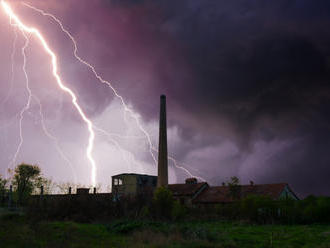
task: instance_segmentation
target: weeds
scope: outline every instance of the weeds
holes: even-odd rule
[[[30,222],[26,217],[18,214],[10,214],[1,216],[0,221],[0,240],[1,248],[12,247],[138,247],[190,247],[249,248],[270,247],[274,248],[278,247],[289,248],[301,247],[316,248],[330,248],[330,226],[324,225],[289,225],[258,225],[242,224],[238,222],[201,221],[179,222],[146,221],[138,220],[131,221],[129,220],[114,221],[106,224],[84,224],[80,223],[59,221],[55,222],[44,221],[35,223]]]

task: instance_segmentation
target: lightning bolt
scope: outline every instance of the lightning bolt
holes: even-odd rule
[[[15,63],[15,62],[16,44],[18,35],[17,34],[17,30],[15,27],[14,32],[15,36],[14,37],[13,46],[11,56],[11,72],[10,87],[6,96],[3,100],[1,104],[3,105],[4,104],[7,102],[11,94],[13,87],[15,75],[14,73]]]
[[[16,163],[17,157],[20,151],[23,144],[23,132],[22,128],[24,116],[25,112],[29,109],[31,104],[32,94],[31,90],[29,86],[29,79],[26,70],[26,64],[27,58],[26,60],[25,50],[28,46],[29,44],[29,40],[27,36],[23,31],[22,33],[25,39],[25,41],[24,45],[21,50],[21,53],[23,57],[23,66],[22,66],[25,79],[26,83],[26,87],[28,94],[28,98],[26,104],[22,109],[20,112],[19,125],[19,134],[20,140],[16,151],[11,162],[8,166],[8,168],[9,168]]]
[[[116,140],[111,137],[114,136],[124,139],[127,138],[131,138],[131,136],[122,136],[118,134],[109,133],[106,131],[102,129],[95,126],[94,125],[94,129],[100,133],[101,133],[109,138],[109,139],[115,146],[120,152],[124,161],[129,165],[133,164],[139,167],[142,172],[144,172],[144,170],[140,163],[137,162],[133,153],[124,150]],[[140,138],[141,137],[135,136],[132,137],[136,138],[136,137]]]
[[[192,174],[186,167],[188,166],[182,163],[177,162],[173,157],[169,156],[168,157],[168,158],[173,164],[176,168],[181,170],[185,172],[186,174],[192,178],[195,178],[201,180],[199,181],[203,181],[206,182],[206,181],[203,177]],[[198,172],[200,173],[199,170]]]
[[[31,9],[40,13],[41,15],[49,17],[55,21],[59,25],[61,29],[67,36],[72,41],[73,47],[73,53],[76,59],[80,62],[86,66],[92,71],[94,75],[101,83],[105,84],[112,90],[114,94],[121,102],[124,109],[124,117],[126,121],[126,113],[129,113],[131,117],[135,120],[136,124],[140,130],[144,135],[148,143],[149,147],[149,151],[156,166],[157,165],[157,161],[155,157],[153,152],[157,153],[159,151],[154,148],[149,134],[143,127],[140,122],[138,114],[135,114],[131,108],[129,108],[124,99],[117,91],[110,82],[104,79],[98,74],[93,66],[85,60],[78,55],[78,48],[77,43],[72,34],[66,29],[62,23],[57,17],[52,14],[46,12],[31,5],[26,3],[21,3],[25,6]],[[173,157],[169,156],[169,159],[177,169],[183,170],[187,175],[191,177],[195,177],[205,182],[205,179],[201,177],[193,175],[189,170],[184,167],[182,163],[177,162]],[[111,134],[99,128],[98,127],[98,131],[108,136],[114,135],[116,134]],[[121,150],[119,145],[117,142],[117,147]],[[117,135],[121,137],[123,136]],[[134,159],[134,163],[136,163]]]
[[[57,83],[61,90],[62,90],[71,96],[72,103],[78,112],[82,119],[86,124],[88,128],[89,134],[88,146],[86,151],[86,155],[91,164],[92,169],[91,174],[91,181],[93,186],[97,185],[96,184],[96,172],[97,168],[94,160],[92,155],[94,143],[95,135],[93,128],[93,123],[88,118],[78,103],[77,98],[73,91],[71,89],[64,85],[58,73],[57,58],[54,52],[50,48],[48,44],[45,39],[37,28],[33,27],[29,27],[24,24],[21,20],[13,11],[9,4],[2,0],[1,1],[1,5],[3,9],[6,14],[18,27],[26,38],[26,42],[22,50],[23,57],[25,49],[28,45],[28,39],[26,33],[32,34],[36,36],[40,42],[46,53],[50,56],[51,60],[52,68],[52,73]],[[22,128],[21,124],[24,116],[25,111],[29,109],[32,97],[32,93],[29,88],[28,81],[28,77],[25,69],[26,63],[26,59],[24,56],[24,64],[23,66],[29,95],[28,102],[22,110],[20,114],[20,143],[16,152],[14,156],[13,161],[15,161],[23,143]]]
[[[16,26],[21,30],[26,39],[26,43],[22,49],[22,53],[24,57],[24,62],[23,69],[26,80],[26,84],[29,96],[26,104],[20,113],[20,142],[16,152],[12,161],[15,163],[23,142],[22,125],[24,114],[30,107],[32,96],[39,106],[39,113],[41,120],[42,129],[46,135],[55,142],[58,151],[63,159],[69,164],[72,170],[72,165],[59,146],[57,138],[50,134],[46,127],[42,111],[42,106],[40,100],[33,95],[29,87],[28,77],[26,71],[26,63],[25,50],[29,43],[28,38],[25,33],[34,34],[39,40],[45,51],[51,58],[53,75],[59,87],[71,96],[73,105],[74,105],[84,122],[87,124],[89,133],[89,141],[86,154],[92,166],[91,180],[94,187],[96,184],[96,165],[92,156],[95,134],[93,129],[108,136],[112,142],[122,154],[125,161],[130,164],[132,163],[141,166],[135,159],[133,154],[129,152],[124,152],[124,150],[116,140],[112,139],[112,136],[116,136],[119,138],[134,138],[127,136],[122,136],[118,134],[111,134],[99,128],[96,128],[93,124],[87,117],[77,102],[77,98],[71,89],[65,86],[57,72],[57,58],[54,52],[50,48],[39,30],[33,27],[29,27],[24,24],[12,10],[10,6],[3,0],[1,0],[1,4],[6,14],[9,16],[11,25]],[[94,67],[78,55],[78,50],[76,41],[69,31],[65,29],[60,20],[53,15],[45,12],[30,5],[25,3],[22,3],[26,6],[42,14],[42,15],[50,17],[58,23],[61,29],[71,40],[75,49],[73,51],[75,58],[89,68],[100,82],[107,85],[112,90],[114,94],[120,101],[124,109],[124,116],[125,122],[127,117],[126,114],[129,113],[130,117],[134,119],[137,126],[145,137],[149,146],[149,151],[155,164],[157,164],[157,162],[153,152],[159,152],[153,147],[150,136],[140,123],[140,118],[138,114],[134,113],[132,109],[128,107],[122,96],[118,94],[116,90],[109,81],[103,79],[96,71]],[[189,176],[204,180],[203,177],[195,176],[181,164],[176,161],[173,157],[169,156],[169,160],[172,161],[175,167],[182,170]]]
[[[113,92],[115,96],[115,97],[119,99],[124,109],[125,113],[124,117],[125,117],[126,120],[126,113],[129,113],[132,118],[134,119],[136,124],[142,133],[143,133],[147,140],[149,147],[149,151],[155,164],[156,165],[157,165],[157,161],[153,153],[152,146],[152,144],[150,136],[146,130],[143,127],[140,122],[139,115],[133,112],[134,111],[130,108],[129,108],[124,99],[117,91],[112,85],[110,82],[104,79],[98,74],[93,66],[85,60],[78,55],[78,49],[76,40],[74,38],[68,30],[67,30],[59,19],[53,15],[26,3],[22,3],[23,5],[32,9],[38,12],[44,16],[47,16],[51,18],[56,22],[57,22],[61,29],[69,38],[72,42],[74,48],[73,53],[76,59],[83,64],[89,68],[97,79],[102,83],[107,85]]]
[[[177,162],[172,156],[168,156],[168,158],[173,164],[176,168],[181,170],[185,172],[188,176],[196,178],[202,181],[206,181],[205,179],[199,176],[195,175],[194,175],[186,168],[184,167],[188,167],[182,163]],[[152,150],[158,153],[158,150],[156,148],[152,147]]]
[[[74,182],[77,183],[77,179],[76,174],[73,169],[73,165],[62,150],[56,137],[51,134],[48,130],[46,126],[43,114],[42,105],[40,100],[34,95],[32,95],[32,92],[29,86],[29,82],[27,77],[26,66],[26,61],[27,63],[25,51],[28,45],[28,37],[23,34],[26,42],[22,50],[23,60],[23,71],[26,79],[26,88],[29,96],[26,104],[20,112],[19,114],[20,116],[19,125],[20,141],[16,151],[13,158],[7,167],[7,173],[10,168],[11,170],[12,165],[15,165],[17,157],[20,151],[23,144],[23,134],[22,129],[24,114],[28,109],[31,101],[31,97],[38,103],[39,107],[39,112],[42,129],[46,136],[55,142],[55,146],[62,159],[68,164],[71,169],[72,173],[74,177]],[[14,32],[15,36],[14,37],[13,46],[11,56],[11,75],[10,88],[5,98],[1,104],[5,104],[9,98],[13,87],[14,78],[15,74],[14,75],[15,59],[14,61],[16,50],[16,44],[18,36],[17,34],[17,30],[15,27]],[[15,24],[10,23],[14,26]],[[6,177],[9,175],[7,174]]]
[[[60,155],[63,160],[68,164],[71,170],[74,177],[74,183],[77,184],[77,177],[72,164],[71,162],[61,148],[58,140],[55,136],[51,134],[46,125],[45,120],[43,113],[43,110],[41,102],[39,98],[34,95],[33,94],[33,98],[37,103],[39,107],[39,111],[40,121],[42,128],[43,131],[48,138],[54,141],[56,149]]]
[[[12,50],[11,55],[11,73],[10,84],[9,89],[6,96],[3,100],[1,104],[3,107],[2,111],[4,111],[5,105],[5,104],[8,100],[11,94],[13,88],[14,82],[14,78],[15,74],[14,72],[15,66],[15,62],[16,44],[18,35],[17,34],[17,30],[15,27],[14,32],[14,37]],[[6,175],[4,176],[8,177],[8,169],[10,168],[9,165],[7,166]],[[5,135],[4,135],[6,140],[7,136]],[[5,134],[7,133],[6,131]]]
[[[68,164],[72,171],[74,178],[75,183],[77,183],[77,178],[75,173],[73,169],[73,165],[64,153],[60,147],[57,138],[52,135],[48,130],[45,123],[43,113],[41,101],[34,95],[33,95],[31,90],[29,86],[29,80],[27,74],[26,68],[27,58],[25,51],[29,44],[29,40],[25,33],[22,31],[25,41],[24,45],[22,49],[23,61],[23,65],[22,69],[26,80],[26,87],[28,94],[28,99],[26,104],[20,112],[19,127],[20,141],[11,163],[8,165],[8,169],[9,169],[16,164],[17,157],[20,151],[24,141],[23,138],[23,130],[22,128],[24,115],[26,111],[30,108],[31,104],[32,98],[38,103],[39,107],[39,112],[42,129],[47,137],[54,141],[57,150],[64,161]],[[12,89],[14,74],[14,57],[16,48],[17,32],[15,28],[15,36],[11,58],[12,63],[11,80],[11,89]],[[6,102],[9,96],[10,90],[4,102]]]

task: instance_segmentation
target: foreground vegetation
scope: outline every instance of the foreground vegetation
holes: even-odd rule
[[[13,187],[8,188],[8,182],[0,178],[0,218],[0,247],[132,247],[211,247],[248,248],[287,247],[330,248],[330,197],[318,197],[310,196],[300,201],[295,201],[288,199],[273,200],[265,196],[250,195],[241,199],[239,180],[234,177],[228,184],[233,202],[229,204],[222,204],[190,207],[183,205],[174,197],[169,189],[161,187],[151,194],[142,194],[134,196],[122,196],[118,198],[111,195],[93,194],[82,195],[48,196],[43,194],[31,196],[38,188],[42,193],[46,189],[45,184],[47,180],[41,177],[39,168],[33,165],[21,164],[16,169],[11,182]]]
[[[95,223],[83,224],[71,222],[52,222],[48,221],[32,222],[25,217],[17,214],[5,214],[0,217],[0,243],[2,248],[9,247],[228,247],[233,248],[237,247],[244,248],[271,247],[292,248],[296,247],[321,248],[330,247],[330,225],[294,225],[290,226],[280,225],[254,225],[231,222],[210,221],[168,222],[146,221],[114,221],[107,223]]]

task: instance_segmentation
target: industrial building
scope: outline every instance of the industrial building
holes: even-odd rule
[[[122,173],[124,174],[120,174],[112,176],[112,192],[115,196],[128,195],[135,196],[133,195],[143,194],[147,194],[152,193],[155,188],[156,188],[157,182],[157,176],[153,176],[141,174],[127,173]]]
[[[289,198],[295,200],[299,199],[287,183],[267,184],[258,185],[251,182],[250,185],[240,185],[239,198],[233,199],[230,193],[230,188],[227,186],[211,186],[206,182],[198,182],[196,178],[189,178],[182,184],[168,184],[168,164],[167,141],[166,112],[166,98],[163,94],[160,98],[160,112],[159,135],[158,170],[158,176],[130,173],[125,173],[112,176],[112,193],[104,193],[102,194],[96,193],[96,189],[94,188],[93,194],[89,194],[89,188],[81,188],[77,189],[77,194],[71,194],[71,187],[68,194],[58,195],[48,195],[43,197],[55,200],[59,199],[84,198],[107,201],[111,200],[118,201],[124,196],[129,196],[129,198],[137,196],[151,197],[157,187],[166,187],[173,193],[173,197],[183,204],[189,206],[196,205],[223,204],[232,202],[238,199],[243,199],[249,195],[266,196],[274,200],[285,199]]]
[[[158,187],[166,187],[171,190],[175,199],[179,200],[181,204],[190,205],[195,204],[199,205],[204,204],[210,204],[229,203],[235,200],[230,195],[230,190],[228,186],[209,186],[207,182],[199,182],[194,178],[187,179],[184,184],[168,184],[168,164],[167,141],[166,106],[166,98],[164,94],[160,98],[159,141],[158,164],[158,176],[144,175],[139,174],[127,173],[112,176],[112,193],[119,198],[123,195],[129,195],[131,196],[153,192]],[[287,183],[267,184],[258,185],[252,183],[249,185],[240,185],[241,190],[239,198],[242,199],[250,195],[267,196],[274,200],[277,200],[283,198],[288,198],[298,200],[297,196],[291,189]]]

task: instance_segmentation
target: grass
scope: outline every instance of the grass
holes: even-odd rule
[[[306,226],[300,225],[287,226],[281,225],[252,225],[236,223],[228,223],[216,221],[165,223],[167,222],[137,221],[117,221],[105,224],[104,223],[84,224],[72,222],[41,222],[35,223],[27,221],[24,216],[16,214],[8,214],[0,216],[0,244],[1,248],[10,247],[47,247],[51,248],[64,247],[142,247],[187,247],[191,248],[195,247],[262,248],[272,247],[291,248],[299,247],[318,248],[330,248],[330,225],[310,225]]]

